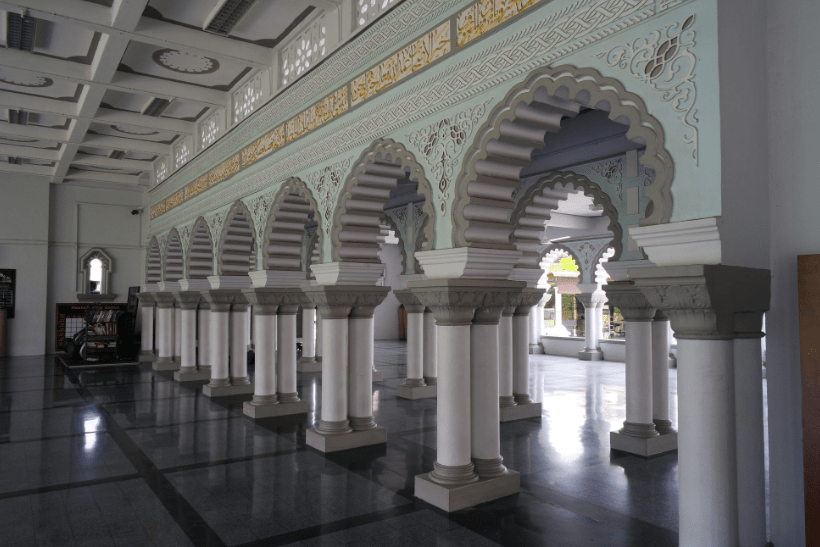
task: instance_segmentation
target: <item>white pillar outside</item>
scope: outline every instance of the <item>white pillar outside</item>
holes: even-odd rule
[[[438,374],[437,367],[437,329],[435,319],[431,310],[427,308],[424,313],[423,354],[423,375],[425,382],[428,386],[437,384],[437,378]]]
[[[230,329],[231,333],[230,346],[230,377],[232,385],[250,385],[247,368],[247,351],[249,335],[248,330],[249,325],[248,318],[248,301],[244,294],[239,293],[235,298],[230,314]]]

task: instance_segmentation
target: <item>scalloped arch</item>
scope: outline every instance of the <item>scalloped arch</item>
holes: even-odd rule
[[[399,167],[405,172],[409,169],[409,178],[418,182],[417,193],[425,198],[423,209],[431,219],[435,219],[432,196],[432,189],[423,169],[414,156],[404,145],[388,138],[375,140],[361,155],[354,165],[344,184],[339,196],[333,219],[331,234],[332,261],[380,262],[378,255],[379,245],[373,242],[379,233],[378,221],[383,215],[383,206],[389,200],[389,196],[370,199],[363,206],[353,197],[355,188],[359,185],[359,176],[363,174],[379,176],[385,178],[394,176],[382,171],[376,161],[379,156],[384,161],[389,159],[393,167]],[[435,220],[425,225],[428,241],[434,242]],[[376,212],[373,204],[381,202],[381,209]],[[356,230],[344,231],[345,226],[356,227]]]
[[[168,234],[168,240],[165,250],[165,255],[163,258],[163,279],[166,281],[177,281],[183,278],[184,274],[184,256],[180,234],[176,228],[172,228]]]
[[[149,284],[161,282],[163,269],[162,260],[159,243],[156,236],[154,236],[150,239],[146,249],[146,266],[145,283]]]
[[[185,256],[185,268],[186,276],[190,279],[203,279],[209,275],[213,275],[213,253],[214,247],[211,233],[207,221],[203,216],[199,216],[194,223],[191,230],[191,234]],[[210,258],[205,258],[200,255],[209,254]]]
[[[524,194],[518,201],[510,216],[513,229],[511,240],[513,244],[517,241],[515,231],[520,229],[522,219],[527,217],[526,208],[533,205],[535,197],[539,195],[546,189],[555,189],[559,184],[564,188],[571,186],[577,190],[582,190],[585,195],[592,198],[594,204],[603,207],[603,215],[610,219],[609,229],[613,235],[613,241],[610,246],[615,248],[615,255],[613,260],[617,260],[622,252],[623,229],[619,222],[618,213],[609,196],[600,186],[583,175],[568,171],[551,173],[537,180],[537,182],[527,189]]]
[[[253,218],[247,206],[240,200],[236,200],[227,212],[220,234],[217,255],[217,275],[245,275],[249,272],[256,269],[255,232]],[[229,231],[238,232],[230,235],[240,246],[244,243],[245,239],[249,239],[248,248],[249,253],[247,270],[244,269],[244,262],[237,255],[233,255],[231,260],[226,261],[224,250]],[[237,216],[242,217],[237,220]]]
[[[646,143],[646,151],[641,158],[641,163],[654,168],[657,176],[651,185],[644,188],[645,194],[653,202],[653,211],[650,217],[641,220],[641,225],[667,223],[671,217],[673,205],[671,191],[674,169],[672,157],[664,147],[664,133],[660,122],[649,113],[642,99],[637,95],[627,91],[621,82],[613,78],[605,77],[593,68],[579,68],[569,65],[536,69],[523,82],[511,89],[492,111],[487,121],[477,133],[473,145],[465,156],[462,169],[456,184],[456,197],[452,208],[455,227],[452,240],[455,247],[476,246],[507,247],[501,240],[506,227],[502,220],[492,221],[494,234],[489,238],[479,233],[483,228],[467,232],[476,221],[465,217],[465,208],[473,203],[474,198],[468,194],[468,184],[480,179],[475,166],[488,158],[487,145],[492,139],[501,142],[501,128],[516,119],[516,108],[523,103],[529,106],[540,88],[544,88],[550,97],[565,101],[574,101],[593,107],[607,107],[610,120],[629,120],[629,128],[625,137]],[[484,204],[487,210],[494,209],[496,218],[503,217],[504,202],[499,202],[499,207]],[[506,185],[494,184],[500,192],[510,187]]]
[[[301,242],[298,247],[300,254],[291,256],[298,256],[299,265],[288,266],[284,265],[272,265],[272,261],[279,261],[283,264],[294,259],[283,256],[271,256],[270,247],[273,243],[274,225],[277,221],[276,217],[283,205],[286,204],[285,200],[297,196],[303,197],[318,224],[319,244],[321,249],[323,220],[318,212],[317,202],[312,192],[305,182],[297,177],[289,177],[275,194],[269,210],[263,235],[262,264],[263,269],[296,270],[301,270]],[[288,220],[298,223],[293,217],[301,213],[292,210],[300,208],[298,203],[288,203],[290,211],[285,212],[290,216]],[[276,241],[278,246],[287,245],[286,241]],[[306,222],[309,214],[305,213],[304,218]],[[294,227],[293,233],[300,231]],[[275,234],[281,234],[281,228]]]

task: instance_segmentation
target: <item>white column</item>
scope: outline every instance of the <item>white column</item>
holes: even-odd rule
[[[766,515],[763,404],[762,381],[762,346],[760,340],[763,334],[759,332],[745,333],[734,341],[735,412],[737,465],[739,541],[739,547],[754,547],[766,544]]]
[[[478,311],[470,328],[471,360],[470,370],[471,382],[471,456],[477,474],[482,478],[494,477],[504,475],[506,470],[502,463],[503,459],[500,454],[500,431],[499,427],[500,413],[497,402],[499,395],[499,326],[500,308],[485,308]]]
[[[247,348],[251,348],[254,342],[253,329],[253,311],[252,306],[248,306],[246,313],[247,314],[246,321],[247,327],[246,325],[247,338],[246,342]]]
[[[408,311],[407,316],[407,377],[403,384],[410,387],[419,386],[425,386],[423,365],[424,353],[424,313],[422,307],[422,311]]]
[[[585,347],[578,354],[579,359],[584,360],[593,361],[602,360],[603,356],[600,346],[599,341],[601,333],[602,311],[602,307],[606,299],[605,294],[597,291],[592,293],[584,293],[576,295],[577,300],[581,302],[584,307],[585,313]]]
[[[277,325],[278,335],[276,341],[278,387],[278,398],[280,403],[289,403],[298,402],[296,363],[296,317],[298,306],[279,306],[277,318]]]
[[[554,288],[555,296],[554,308],[555,320],[554,326],[557,328],[559,327],[563,327],[562,312],[562,299],[557,284]]]
[[[226,386],[230,385],[228,361],[229,361],[229,314],[230,304],[218,304],[211,303],[210,328],[211,361],[211,378],[208,385],[213,387]]]
[[[196,371],[196,309],[187,307],[178,310],[181,317],[181,364],[180,373]]]
[[[173,362],[173,310],[172,303],[168,302],[160,302],[157,311],[157,328],[158,364],[168,364]]]
[[[372,429],[376,427],[372,412],[372,373],[374,360],[373,315],[363,317],[357,316],[355,307],[348,321],[348,415],[353,431]],[[323,376],[323,385],[326,380]]]
[[[435,319],[431,310],[427,309],[424,314],[423,337],[423,376],[424,380],[427,385],[433,385],[437,383],[437,378],[438,374],[437,367],[437,329]]]
[[[470,394],[471,388],[470,365],[470,324],[439,324],[438,329],[438,361],[440,365],[438,373],[437,433],[437,454],[430,480],[444,484],[464,484],[474,482],[478,479],[471,458],[471,426],[470,415],[471,411]]]
[[[652,437],[658,435],[653,420],[652,387],[652,324],[651,319],[637,320],[628,318],[628,311],[624,308],[619,306],[625,319],[626,385],[626,421],[619,433],[637,437]]]
[[[254,336],[255,344],[255,367],[254,394],[251,404],[255,406],[273,404],[278,404],[275,350],[277,324],[275,310],[268,310],[270,313],[263,313],[255,306]]]
[[[515,310],[515,306],[508,306],[503,311],[500,319],[498,333],[499,343],[498,341],[499,395],[499,403],[500,407],[508,407],[516,405],[513,393],[513,314]]]
[[[174,345],[174,362],[181,362],[182,344],[182,318],[181,309],[178,303],[174,309],[174,325],[173,329]]]
[[[315,339],[316,343],[315,352],[315,357],[317,361],[322,361],[322,339],[323,335],[322,318],[317,308],[316,313],[316,328]]]
[[[652,353],[652,392],[653,420],[659,435],[675,433],[669,414],[669,319],[662,311],[658,310],[651,325],[652,339],[651,343]]]
[[[154,303],[150,296],[142,297],[141,317],[142,321],[141,342],[141,351],[142,357],[149,357],[153,354],[154,318]]]
[[[718,547],[738,545],[738,508],[734,376],[734,340],[707,339],[703,340],[678,337],[679,459],[679,530],[681,547]]]
[[[300,362],[307,363],[316,361],[315,354],[315,338],[316,334],[315,327],[315,318],[316,312],[315,308],[303,307],[302,316],[302,357]]]
[[[210,369],[211,357],[210,330],[210,319],[211,313],[209,304],[205,303],[201,303],[198,312],[198,367],[200,371],[206,371]]]
[[[351,431],[348,415],[348,367],[349,347],[348,318],[346,313],[331,314],[329,310],[323,309],[324,324],[324,346],[333,349],[323,358],[322,369],[322,385],[321,418],[317,427],[317,432],[325,434],[343,433]]]
[[[230,379],[232,385],[246,385],[250,384],[248,377],[247,366],[248,322],[248,318],[247,313],[248,309],[247,300],[242,296],[238,296],[230,313],[230,330],[231,334],[230,339]]]
[[[512,339],[513,343],[512,354],[513,384],[513,395],[517,404],[528,404],[532,402],[529,392],[529,353],[528,349],[529,317],[530,306],[519,306],[516,310],[512,318]]]

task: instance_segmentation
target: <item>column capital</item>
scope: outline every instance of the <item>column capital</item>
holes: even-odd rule
[[[581,302],[585,309],[598,308],[602,308],[608,301],[607,295],[603,290],[590,293],[580,293],[575,295],[576,299]]]
[[[156,293],[144,291],[146,292],[141,292],[137,294],[141,304],[144,306],[151,306],[155,303],[154,294]]]
[[[404,307],[408,313],[422,313],[426,310],[424,304],[422,304],[417,295],[407,288],[402,290],[394,290],[393,294]]]
[[[174,294],[170,292],[154,292],[153,295],[154,300],[157,304],[157,307],[162,309],[173,308],[174,302]]]
[[[527,287],[511,300],[511,304],[517,306],[513,315],[528,315],[533,307],[538,304],[546,291],[546,289]]]
[[[236,295],[241,294],[238,289],[213,289],[206,291],[202,291],[202,296],[204,300],[210,304],[210,308],[212,312],[229,312],[232,304]]]
[[[384,301],[384,300],[391,291],[391,287],[378,286],[376,287],[353,287],[356,291],[357,297],[356,302],[351,311],[350,318],[371,318],[374,316],[375,308]]]
[[[317,307],[316,303],[314,303],[308,295],[304,293],[300,293],[300,304],[303,309],[316,309]],[[307,284],[306,287],[310,287]]]
[[[615,282],[605,286],[604,291],[609,301],[613,306],[618,308],[626,321],[637,322],[647,322],[652,320],[656,313],[656,309],[650,302],[641,290],[630,282]]]
[[[323,319],[346,319],[350,314],[352,309],[356,303],[358,296],[355,290],[363,287],[359,286],[347,286],[319,285],[317,286],[303,287],[302,291],[317,307]]]
[[[202,298],[200,291],[181,291],[173,293],[175,302],[181,309],[188,310],[196,310]]]
[[[769,309],[771,274],[769,270],[719,265],[689,265],[646,268],[629,272],[635,283],[653,305],[668,314],[676,337],[686,339],[731,339],[739,336],[745,337],[752,333],[757,334],[760,328],[757,318]]]
[[[244,289],[242,292],[253,308],[255,315],[274,315],[278,313],[295,313],[302,297],[301,293],[297,292],[292,288],[279,287],[275,288],[271,287],[258,287],[251,289]]]
[[[483,280],[463,279],[437,279],[407,283],[409,288],[418,298],[421,303],[431,309],[438,325],[471,325],[474,319],[480,323],[494,324],[499,322],[502,311],[512,303],[517,303],[526,284],[522,282],[499,280]]]
[[[231,311],[244,312],[248,310],[250,304],[248,299],[244,293],[240,291],[235,294],[234,299],[232,305]]]

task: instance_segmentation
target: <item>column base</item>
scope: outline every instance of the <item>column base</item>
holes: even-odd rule
[[[195,381],[210,380],[210,370],[198,370],[186,371],[182,369],[174,372],[174,380],[181,382],[188,382]]]
[[[544,350],[543,346],[540,345],[542,344],[529,344],[529,354],[544,354]]]
[[[301,400],[293,403],[279,403],[257,404],[252,404],[252,400],[243,402],[243,414],[253,419],[267,418],[306,413],[310,410],[308,401]]]
[[[202,394],[209,397],[220,397],[249,394],[253,394],[254,390],[253,384],[249,383],[248,384],[232,385],[221,385],[213,386],[207,383],[203,388]]]
[[[481,478],[477,481],[464,485],[443,485],[430,480],[430,472],[415,476],[415,496],[424,501],[445,511],[452,512],[511,495],[519,493],[520,489],[520,473],[508,470],[505,474],[497,477],[487,478]]]
[[[375,428],[336,434],[326,434],[319,432],[314,428],[308,429],[306,433],[306,444],[322,452],[327,453],[380,444],[387,442],[386,428],[377,426]]]
[[[412,400],[424,399],[437,397],[437,385],[413,386],[409,386],[401,384],[396,387],[397,393],[397,397]]]
[[[141,351],[138,357],[140,362],[153,362],[157,360],[157,355],[151,351]]]
[[[500,422],[506,422],[520,420],[528,418],[540,418],[542,411],[542,403],[531,402],[526,404],[519,404],[512,406],[500,407]]]
[[[584,348],[584,349],[578,352],[578,359],[586,361],[598,361],[603,360],[603,354],[600,348],[596,348],[592,349],[588,348]]]
[[[372,382],[379,382],[383,381],[383,372],[380,370],[374,369],[372,373]]]
[[[304,373],[322,373],[322,363],[315,360],[310,361],[306,361],[303,359],[298,362],[296,366],[297,372]]]
[[[655,425],[656,431],[661,435],[666,435],[678,432],[673,428],[670,420],[652,420]]]
[[[169,357],[161,357],[152,363],[152,369],[156,371],[175,371],[180,369],[180,364],[175,362]]]
[[[179,364],[181,367],[181,360],[182,362],[181,356],[174,356],[173,358],[173,362]]]
[[[610,432],[610,443],[611,449],[644,457],[649,457],[677,450],[678,446],[677,442],[678,432],[658,436],[645,438],[635,437],[617,432]]]

